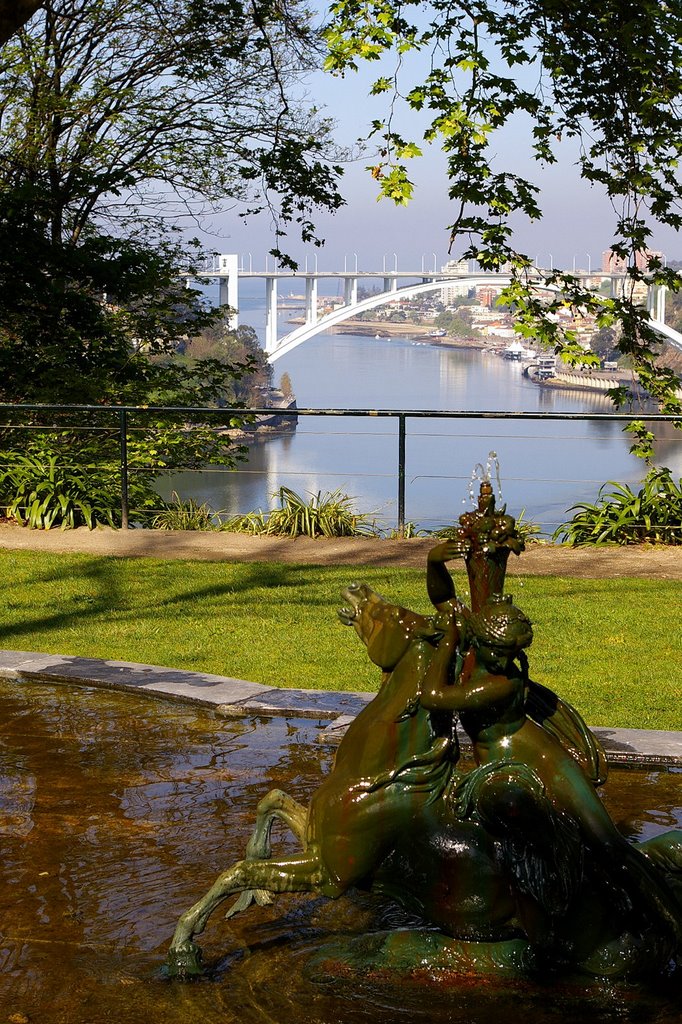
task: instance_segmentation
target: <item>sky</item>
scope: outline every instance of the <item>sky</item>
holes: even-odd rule
[[[447,196],[448,183],[444,157],[437,147],[429,147],[422,158],[410,162],[410,175],[416,186],[415,196],[407,207],[397,207],[385,198],[377,202],[377,187],[366,167],[372,162],[371,151],[346,164],[340,188],[347,202],[335,215],[321,213],[315,219],[319,236],[326,240],[323,249],[303,245],[294,232],[282,247],[299,262],[301,268],[328,270],[358,269],[365,270],[398,269],[402,271],[439,268],[450,258],[459,258],[464,246],[457,247],[448,255],[449,234],[446,226],[455,218]],[[557,144],[558,163],[547,168],[523,156],[529,150],[524,125],[520,122],[502,132],[493,147],[499,166],[511,166],[541,188],[540,203],[545,217],[533,225],[523,218],[514,223],[517,247],[542,267],[593,269],[601,266],[601,253],[611,245],[616,216],[604,194],[581,181],[576,167],[577,149],[571,140]],[[335,121],[334,137],[340,146],[351,147],[365,134],[372,118],[384,118],[386,98],[369,96],[370,84],[382,70],[380,63],[340,79],[319,71],[304,83],[309,98]],[[233,210],[216,217],[211,235],[204,238],[208,246],[222,253],[238,253],[245,268],[266,269],[266,253],[276,244],[271,220],[265,215],[242,222]],[[651,244],[671,259],[682,259],[682,239],[669,228],[656,231]],[[405,113],[397,127],[419,140],[424,126]],[[267,267],[273,270],[275,261],[270,256]]]

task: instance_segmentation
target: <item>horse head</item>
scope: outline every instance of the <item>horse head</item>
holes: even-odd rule
[[[353,626],[357,634],[366,646],[370,660],[386,672],[392,671],[405,655],[412,642],[419,639],[434,643],[442,636],[442,631],[435,628],[431,619],[397,605],[391,604],[365,584],[353,583],[341,593],[348,604],[338,610],[338,617],[344,625]]]

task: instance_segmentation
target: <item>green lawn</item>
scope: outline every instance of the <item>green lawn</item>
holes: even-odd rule
[[[6,582],[0,622],[0,648],[151,663],[224,674],[268,684],[347,690],[372,690],[378,683],[378,670],[369,663],[359,639],[336,619],[341,589],[354,579],[366,582],[394,602],[428,613],[423,570],[389,569],[101,558],[21,552],[0,552],[0,565]],[[681,584],[671,581],[630,579],[584,580],[553,577],[527,577],[513,581],[513,597],[535,623],[535,640],[529,653],[532,675],[578,707],[590,724],[643,728],[682,729],[682,654],[679,624]]]

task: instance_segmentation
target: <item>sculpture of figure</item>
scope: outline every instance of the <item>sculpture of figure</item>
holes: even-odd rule
[[[459,519],[459,526],[451,540],[433,549],[429,556],[427,567],[427,586],[432,603],[439,608],[454,597],[454,587],[443,562],[457,556],[464,558],[470,585],[471,609],[476,613],[490,597],[503,593],[507,562],[510,552],[519,555],[526,545],[517,532],[514,518],[506,513],[506,506],[500,511],[495,510],[495,499],[490,482],[483,481],[476,510],[463,514]]]
[[[682,936],[682,917],[669,907],[669,894],[650,864],[617,830],[578,759],[570,755],[554,736],[529,716],[527,661],[522,651],[531,644],[533,635],[530,620],[507,598],[494,596],[477,612],[466,618],[465,654],[459,675],[454,684],[446,684],[442,677],[432,689],[424,688],[421,695],[422,706],[433,711],[458,712],[463,727],[471,739],[477,765],[491,765],[506,759],[529,766],[537,773],[554,808],[576,823],[585,847],[603,866],[612,883],[618,884],[637,910],[641,928],[650,933],[649,940],[666,944],[671,954]]]
[[[438,837],[437,856],[440,860],[430,891],[405,891],[405,906],[412,910],[416,898],[431,922],[453,936],[506,938],[518,908],[512,875],[505,865],[499,843],[474,820],[458,820],[446,795],[456,776],[457,747],[450,714],[433,714],[423,707],[420,697],[424,676],[441,635],[430,619],[388,603],[366,586],[353,584],[343,593],[348,604],[338,612],[342,623],[354,626],[372,661],[384,671],[378,696],[353,720],[339,747],[332,772],[314,793],[307,809],[279,790],[273,790],[258,804],[255,831],[247,846],[246,858],[221,874],[206,894],[179,918],[166,963],[172,975],[184,977],[202,972],[200,949],[195,942],[214,910],[231,895],[242,894],[228,913],[229,917],[253,903],[270,903],[270,893],[314,891],[335,899],[352,886],[370,886],[377,875],[382,891],[391,889],[384,866],[405,841],[410,845],[428,832]],[[302,854],[272,857],[270,838],[273,822],[279,818],[302,843]],[[542,788],[522,767],[502,765],[504,779],[516,778],[519,788]],[[451,856],[442,837],[450,835]]]
[[[508,555],[523,548],[512,517],[496,510],[491,487],[484,481],[476,511],[461,516],[455,536],[432,549],[427,564],[427,591],[438,613],[430,618],[390,604],[365,585],[352,584],[346,591],[340,621],[353,627],[382,673],[380,691],[349,727],[339,747],[332,772],[312,796],[308,809],[276,789],[258,804],[255,829],[243,859],[221,874],[207,893],[179,918],[167,960],[171,975],[185,976],[201,972],[201,953],[194,941],[217,906],[230,896],[240,894],[228,917],[279,892],[316,892],[336,899],[351,886],[377,887],[438,928],[475,963],[481,940],[495,944],[496,962],[517,970],[519,951],[536,967],[545,959],[595,976],[661,969],[682,944],[682,832],[672,832],[636,847],[625,840],[612,823],[594,788],[607,776],[604,752],[575,709],[529,677],[525,650],[533,639],[530,621],[502,592]],[[272,857],[271,828],[279,818],[303,846],[300,854]],[[471,587],[472,609],[458,599],[445,562],[463,555]],[[463,774],[454,724],[457,714],[473,745],[477,768]],[[505,942],[516,935],[511,954]]]
[[[339,748],[332,772],[313,795],[308,810],[277,789],[266,796],[258,806],[256,830],[247,848],[246,859],[222,874],[204,897],[180,918],[168,957],[171,973],[185,975],[201,972],[200,956],[192,937],[202,931],[212,911],[231,894],[244,892],[231,912],[245,909],[252,901],[269,902],[266,892],[315,891],[334,898],[369,876],[390,851],[396,836],[408,829],[422,807],[441,798],[453,769],[456,751],[450,729],[437,730],[431,716],[419,706],[419,690],[440,633],[429,619],[388,603],[364,585],[353,584],[344,594],[348,604],[338,613],[345,625],[353,625],[367,646],[369,658],[384,671],[378,696],[355,718]],[[270,833],[274,819],[282,819],[304,846],[303,854],[271,859]]]
[[[481,483],[477,509],[459,517],[459,526],[452,537],[432,549],[427,558],[427,592],[432,603],[441,613],[441,618],[437,620],[443,631],[443,638],[430,668],[427,683],[437,690],[440,682],[452,682],[458,670],[457,657],[461,651],[462,621],[468,610],[457,597],[453,580],[446,566],[447,562],[457,557],[464,557],[469,582],[472,611],[478,612],[489,598],[503,593],[507,562],[510,552],[519,555],[525,547],[523,540],[518,534],[514,518],[506,513],[506,507],[496,512],[493,490],[487,479]]]

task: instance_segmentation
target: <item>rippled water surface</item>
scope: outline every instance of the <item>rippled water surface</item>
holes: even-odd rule
[[[314,742],[320,723],[308,720],[222,720],[188,707],[110,692],[11,682],[0,683],[0,904],[0,1021],[99,1024],[233,1024],[388,1024],[397,1020],[509,1024],[527,1019],[536,1024],[579,1021],[679,1022],[680,984],[673,978],[648,996],[624,986],[594,992],[581,985],[497,986],[477,982],[446,990],[434,980],[401,984],[339,980],[324,984],[308,980],[305,963],[317,948],[335,936],[385,926],[392,920],[391,907],[358,893],[333,902],[296,896],[279,897],[273,908],[255,908],[228,923],[217,911],[201,940],[211,976],[190,985],[163,979],[160,969],[178,915],[203,893],[219,872],[243,854],[258,799],[276,785],[304,802],[329,768],[333,752]],[[682,774],[614,773],[606,799],[619,826],[634,839],[682,825]]]

